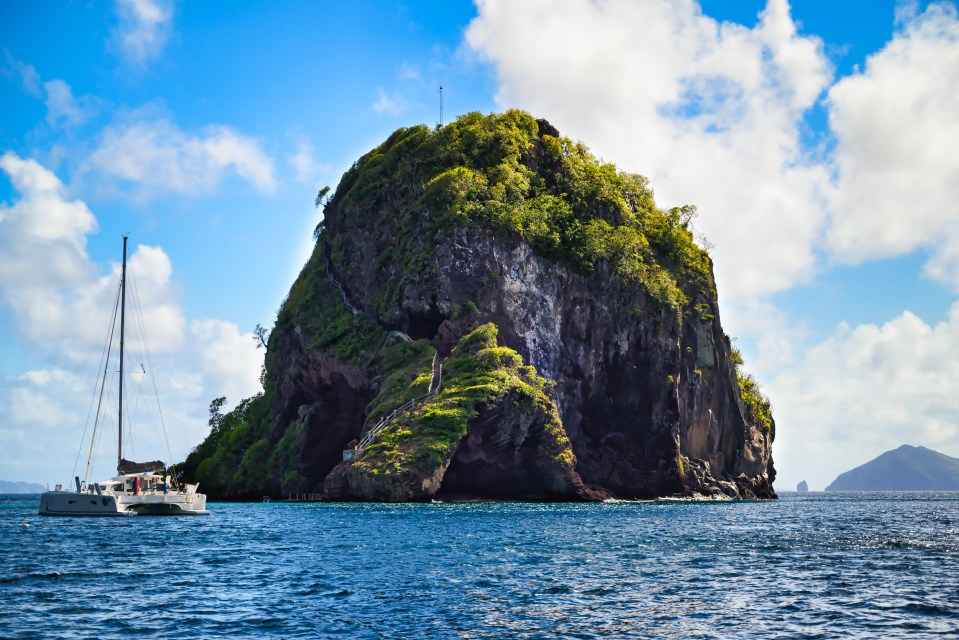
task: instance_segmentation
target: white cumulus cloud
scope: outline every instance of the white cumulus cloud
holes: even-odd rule
[[[12,152],[6,152],[0,159],[0,169],[6,172],[16,190],[22,194],[23,198],[11,206],[0,205],[0,222],[19,228],[23,234],[42,241],[70,243],[77,252],[82,252],[86,234],[96,229],[96,219],[82,201],[70,201],[66,199],[64,186],[56,176],[32,159],[23,159]]]
[[[97,220],[84,202],[67,198],[64,186],[54,174],[32,159],[22,159],[10,151],[0,158],[0,166],[22,197],[11,206],[0,206],[0,250],[6,258],[0,264],[0,298],[11,308],[16,328],[29,341],[60,357],[80,361],[99,353],[119,280],[120,265],[116,261],[106,275],[97,275],[98,267],[91,263],[86,251],[86,237],[97,230]],[[130,254],[129,267],[131,282],[143,281],[139,301],[146,311],[148,329],[155,340],[154,348],[163,351],[175,349],[182,340],[184,321],[180,310],[173,297],[170,278],[172,269],[168,258],[161,249],[142,245]]]
[[[129,120],[117,122],[105,128],[101,134],[98,145],[87,162],[86,170],[95,172],[98,180],[104,181],[113,189],[146,198],[169,193],[200,195],[214,192],[229,174],[233,174],[249,183],[260,192],[270,194],[276,189],[273,160],[260,147],[257,141],[226,126],[207,126],[199,136],[186,132],[164,117],[143,117],[135,113]]]
[[[829,85],[832,72],[818,39],[797,35],[786,0],[770,0],[755,29],[712,20],[692,0],[513,2],[483,0],[466,36],[470,46],[493,63],[499,82],[497,101],[503,107],[521,107],[552,121],[564,134],[587,141],[599,155],[627,169],[649,176],[661,205],[697,204],[700,214],[697,225],[715,245],[717,278],[723,295],[745,300],[782,290],[811,277],[816,269],[814,251],[824,220],[824,200],[829,190],[828,171],[808,158],[799,138],[803,114]]]
[[[869,57],[863,70],[837,82],[829,91],[830,124],[837,138],[835,157],[838,174],[828,238],[829,245],[837,261],[852,263],[908,253],[920,247],[930,247],[933,255],[926,272],[959,292],[959,153],[959,23],[954,5],[933,4],[922,14],[909,18],[884,49]]]
[[[116,11],[119,23],[113,35],[126,59],[136,65],[141,65],[161,54],[170,36],[172,28],[173,6],[171,0],[116,0]]]

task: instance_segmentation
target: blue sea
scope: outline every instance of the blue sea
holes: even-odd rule
[[[38,497],[2,496],[0,504],[0,638],[896,638],[959,637],[959,493],[789,494],[771,502],[547,504],[505,503],[385,505],[301,503],[211,504],[212,517],[91,519],[38,517]]]

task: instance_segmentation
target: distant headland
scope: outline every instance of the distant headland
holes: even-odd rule
[[[896,449],[884,453],[871,461],[839,475],[830,485],[826,487],[826,491],[959,491],[959,459],[919,446],[904,445]]]
[[[8,481],[4,481],[0,480],[0,494],[33,494],[45,492],[46,487],[40,484],[35,483]]]

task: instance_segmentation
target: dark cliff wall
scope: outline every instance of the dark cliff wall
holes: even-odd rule
[[[437,496],[550,499],[645,498],[673,495],[724,495],[732,497],[774,497],[771,446],[776,431],[767,402],[744,373],[721,327],[711,263],[687,229],[691,209],[658,209],[645,180],[596,161],[583,147],[558,136],[554,128],[518,111],[495,116],[472,114],[435,132],[423,127],[401,130],[348,171],[325,209],[315,253],[292,288],[269,341],[267,387],[259,402],[271,408],[250,430],[265,437],[271,450],[260,485],[231,491],[324,490],[330,499],[416,500]],[[418,396],[421,402],[390,422],[357,463],[340,463],[343,448],[393,409]],[[436,396],[425,399],[434,350],[454,373]]]

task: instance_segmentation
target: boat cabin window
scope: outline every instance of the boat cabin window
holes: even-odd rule
[[[116,492],[123,491],[123,484],[114,484],[112,488],[112,490]]]
[[[128,492],[135,492],[135,483],[138,479],[139,488],[140,492],[157,490],[159,486],[158,480],[161,478],[158,476],[148,477],[138,476],[135,478],[129,478],[125,479],[124,484],[122,489]]]

